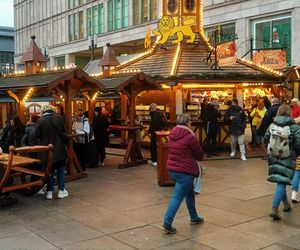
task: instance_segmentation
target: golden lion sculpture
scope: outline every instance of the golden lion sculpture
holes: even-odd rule
[[[173,44],[178,43],[182,41],[184,36],[191,37],[185,42],[189,43],[193,43],[195,39],[195,34],[192,30],[190,26],[185,25],[181,26],[175,26],[175,23],[172,17],[168,15],[166,15],[161,18],[158,23],[158,30],[153,30],[153,33],[157,36],[161,36],[160,41],[159,39],[158,44],[163,44],[167,41],[170,36],[177,35],[177,39],[172,41]]]

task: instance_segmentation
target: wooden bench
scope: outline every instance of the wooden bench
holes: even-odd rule
[[[53,145],[49,144],[48,146],[29,146],[16,148],[13,146],[9,146],[9,154],[0,154],[0,191],[3,193],[19,190],[23,193],[28,194],[33,194],[39,191],[43,187],[46,182],[51,171],[53,158]],[[42,166],[40,160],[35,158],[27,157],[30,156],[34,153],[39,153],[47,150],[48,154],[48,160],[46,166]],[[41,169],[37,170],[32,168],[37,165],[40,164]]]

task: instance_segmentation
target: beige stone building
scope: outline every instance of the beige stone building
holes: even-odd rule
[[[106,43],[110,41],[118,56],[141,52],[143,51],[145,33],[149,27],[155,28],[161,12],[161,0],[14,0],[15,16],[15,63],[19,65],[21,56],[29,45],[31,35],[36,35],[36,41],[48,58],[48,67],[62,67],[68,65],[76,65],[83,68],[92,57],[92,44],[97,46],[94,51],[96,59],[102,56]],[[204,25],[207,35],[210,35],[215,26],[221,27],[222,33],[221,40],[231,39],[236,34],[238,38],[237,43],[239,56],[243,56],[250,48],[250,37],[253,36],[253,47],[257,49],[268,48],[287,48],[288,65],[300,65],[300,45],[299,41],[300,35],[300,0],[203,0],[204,8]],[[169,2],[176,4],[176,0]],[[191,2],[194,0],[185,0]]]

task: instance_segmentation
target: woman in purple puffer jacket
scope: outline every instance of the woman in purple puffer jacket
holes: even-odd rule
[[[203,152],[193,132],[190,128],[191,123],[189,114],[183,114],[177,116],[177,126],[172,129],[169,138],[167,168],[172,179],[176,182],[173,195],[164,218],[163,229],[168,233],[177,233],[176,228],[172,227],[172,223],[178,209],[184,198],[185,198],[190,217],[190,224],[200,224],[204,222],[204,219],[198,216],[195,206],[194,182],[194,178],[199,176],[199,169],[196,161],[199,161],[203,159]]]

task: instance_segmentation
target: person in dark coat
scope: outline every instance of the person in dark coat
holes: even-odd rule
[[[231,105],[224,115],[224,120],[225,122],[229,122],[229,129],[231,148],[231,152],[230,156],[232,157],[235,156],[236,150],[236,143],[238,142],[241,154],[241,158],[244,162],[246,160],[245,141],[244,135],[246,126],[246,116],[244,110],[239,106],[238,105],[238,101],[237,99],[233,99]]]
[[[9,130],[8,130],[6,142],[8,147],[7,149],[8,151],[9,146],[21,147],[21,140],[25,132],[25,127],[21,121],[19,117],[20,116],[15,116],[10,121],[11,126]]]
[[[264,117],[263,118],[262,122],[257,132],[258,135],[260,136],[264,136],[268,128],[273,122],[278,110],[280,103],[278,98],[272,98],[271,101],[271,106],[268,110]]]
[[[219,106],[217,102],[215,101],[214,101],[207,105],[206,120],[207,118],[206,128],[206,132],[207,136],[206,139],[206,143],[207,157],[211,157],[212,155],[216,155],[215,152],[216,144],[216,140],[219,129],[219,127],[217,121],[219,118],[220,120],[222,116],[219,110]]]
[[[164,217],[163,229],[168,233],[177,233],[176,228],[172,227],[173,220],[184,198],[185,199],[190,217],[190,224],[200,224],[204,222],[204,219],[198,215],[195,205],[194,180],[200,173],[197,161],[203,160],[203,152],[199,143],[190,127],[191,126],[190,117],[188,114],[182,114],[177,116],[177,126],[171,130],[169,138],[168,151],[167,168],[171,177],[175,182],[174,193]]]
[[[291,207],[287,197],[286,190],[286,185],[291,185],[294,174],[296,163],[296,158],[300,153],[300,129],[291,116],[291,110],[289,106],[284,104],[279,107],[276,117],[275,116],[274,124],[278,126],[283,128],[289,125],[290,135],[288,136],[289,144],[290,156],[286,158],[277,157],[273,155],[269,154],[268,157],[269,171],[269,175],[267,180],[271,182],[277,183],[277,185],[273,200],[272,206],[272,210],[269,216],[276,220],[281,218],[278,211],[278,208],[282,200],[284,207],[283,212],[289,212],[291,209]],[[264,139],[265,144],[268,144],[272,135],[270,130],[272,126],[270,126],[266,132]]]
[[[155,132],[163,130],[163,129],[165,125],[163,114],[157,107],[158,106],[154,103],[152,103],[149,108],[150,112],[151,120],[149,129],[149,133],[151,136],[151,149],[150,154],[151,152],[151,158],[152,164],[153,166],[157,166],[157,140]]]
[[[272,105],[270,101],[267,96],[263,96],[262,98],[265,106],[268,111],[271,106]]]
[[[106,154],[105,149],[107,145],[109,142],[108,128],[109,124],[108,119],[102,113],[102,108],[97,106],[94,110],[94,118],[92,124],[93,129],[96,142],[98,159],[98,167],[103,167],[104,165],[104,161],[106,158]]]
[[[55,108],[49,105],[43,105],[41,111],[43,116],[37,121],[35,129],[35,136],[38,141],[39,145],[46,145],[51,144],[54,146],[52,172],[47,181],[47,186],[46,199],[53,199],[54,181],[54,171],[58,172],[57,173],[58,191],[58,198],[62,199],[69,196],[68,192],[65,188],[64,179],[65,174],[64,172],[67,156],[67,148],[66,146],[68,139],[66,135],[66,131],[63,119],[63,117],[55,113],[54,110]],[[47,164],[48,157],[46,153],[39,156],[43,165]]]
[[[25,133],[21,140],[21,146],[32,146],[37,145],[37,141],[35,136],[35,132],[34,131],[36,123],[40,117],[41,116],[36,115],[32,115],[25,129]]]

